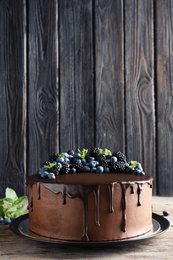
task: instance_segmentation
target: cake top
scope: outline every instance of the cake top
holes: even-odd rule
[[[128,173],[136,175],[144,176],[145,174],[142,167],[140,162],[134,161],[127,161],[126,155],[119,151],[117,152],[112,152],[106,148],[103,149],[98,147],[96,147],[90,150],[86,149],[78,149],[77,152],[70,150],[66,152],[59,153],[50,155],[49,161],[44,162],[40,167],[38,171],[38,175],[39,175],[43,178],[47,178],[51,180],[55,179],[57,175],[86,172],[84,173]]]

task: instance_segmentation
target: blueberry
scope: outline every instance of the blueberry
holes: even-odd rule
[[[104,171],[105,173],[109,173],[110,171],[109,167],[105,167]]]
[[[96,167],[92,167],[91,170],[91,172],[94,172],[92,173],[96,172]]]
[[[74,153],[73,157],[76,158],[81,158],[81,154],[77,152],[75,153]]]
[[[8,217],[7,219],[4,219],[3,222],[6,226],[7,225],[11,223],[11,221]]]
[[[66,158],[69,158],[69,154],[65,152],[64,155]]]
[[[136,175],[140,175],[141,174],[141,170],[137,168],[134,169],[134,174]]]
[[[82,164],[85,165],[86,163],[86,159],[84,157],[82,160]]]
[[[111,164],[113,162],[117,162],[118,161],[117,158],[118,157],[112,156],[110,159]]]
[[[44,178],[48,177],[49,172],[47,171],[45,171],[40,174],[42,178]]]
[[[169,216],[170,212],[168,210],[164,210],[163,213],[164,216]]]
[[[143,169],[140,163],[139,162],[136,166],[136,168],[140,170],[142,173]]]
[[[76,168],[72,167],[70,170],[71,173],[76,173]]]
[[[146,174],[143,172],[144,171],[137,168],[135,168],[133,173],[137,175],[144,176]]]
[[[91,161],[89,165],[91,166],[89,167],[96,167],[97,163],[97,162],[93,160],[94,161]]]
[[[55,174],[51,172],[48,174],[48,178],[52,180],[53,179],[55,179]]]
[[[60,163],[64,162],[64,158],[62,157],[57,157],[56,162]]]
[[[82,160],[78,158],[75,158],[75,162],[82,163]]]
[[[60,163],[61,162],[57,163],[57,166],[61,169],[62,168],[62,164]]]
[[[104,169],[102,166],[97,166],[96,171],[98,173],[103,173]]]
[[[38,174],[41,175],[45,170],[45,168],[44,167],[40,167],[38,171]]]
[[[70,163],[70,162],[69,158],[65,157],[64,160],[64,162],[69,163]]]
[[[96,159],[93,157],[88,156],[87,158],[88,162],[94,161]]]
[[[86,172],[90,172],[90,167],[86,165],[83,167],[83,171]]]
[[[126,165],[125,172],[129,173],[133,171],[127,166]]]

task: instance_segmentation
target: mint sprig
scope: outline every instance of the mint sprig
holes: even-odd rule
[[[16,218],[26,213],[27,209],[27,202],[24,200],[27,200],[27,196],[24,196],[18,197],[16,193],[13,189],[7,187],[5,193],[5,198],[1,199],[0,200],[0,216],[4,218],[5,219],[11,219],[11,220]]]
[[[104,149],[98,148],[96,151],[98,155],[112,156],[110,155],[112,155],[111,151],[105,148]]]
[[[63,151],[62,153],[58,153],[57,156],[58,157],[65,158],[65,153]]]
[[[44,165],[44,168],[49,169],[53,168],[53,167],[57,165],[54,163],[49,163],[48,165]]]
[[[129,166],[130,169],[133,170],[135,169],[138,164],[138,162],[136,161],[132,161],[131,159]]]
[[[78,149],[79,154],[80,152],[80,156],[83,160],[85,158],[88,152],[88,149],[84,149],[84,147],[82,150]]]

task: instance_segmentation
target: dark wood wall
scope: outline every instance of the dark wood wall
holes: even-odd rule
[[[41,163],[47,159],[51,153],[80,148],[91,148],[95,146],[105,147],[112,150],[120,150],[126,153],[129,160],[134,159],[141,162],[146,172],[151,173],[154,178],[154,194],[163,195],[173,195],[173,39],[173,1],[164,0],[22,0],[0,0],[0,198],[4,195],[5,187],[11,187],[20,195],[25,193],[25,185],[26,177],[35,173]]]

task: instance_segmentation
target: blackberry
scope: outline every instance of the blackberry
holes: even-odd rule
[[[122,152],[118,151],[119,152],[115,152],[111,155],[117,157],[118,161],[126,162],[126,157]]]
[[[47,161],[46,161],[40,165],[42,166],[40,167],[49,166],[50,163]]]
[[[74,165],[74,169],[75,167],[77,171],[81,172],[83,169],[83,164],[81,162],[77,161],[75,161]]]
[[[70,160],[70,163],[72,166],[75,162],[75,158],[73,157],[68,159]]]
[[[73,150],[69,150],[66,152],[70,155],[73,155],[74,153],[74,151]]]
[[[61,174],[65,174],[69,173],[70,168],[69,170],[69,164],[65,162],[63,162],[62,165],[62,167],[60,171]]]
[[[54,165],[53,167],[48,170],[51,172],[52,172],[56,175],[58,175],[59,174],[61,169],[59,165]]]
[[[89,153],[89,156],[94,157],[98,156],[97,155],[97,153],[98,147],[95,147],[91,149]]]
[[[118,171],[122,172],[125,171],[126,165],[124,164],[126,163],[122,161],[118,161],[117,164]]]
[[[113,162],[109,164],[110,172],[121,172],[125,171],[126,166],[124,162],[120,161],[116,162]]]
[[[107,167],[108,165],[108,161],[107,163],[106,156],[104,155],[97,155],[96,158],[97,162],[98,161],[100,166]]]
[[[52,156],[51,154],[49,158],[50,162],[52,162],[56,161],[57,155],[56,154],[52,154]]]
[[[109,166],[110,172],[115,173],[113,172],[117,172],[117,162],[113,162],[109,163]]]

